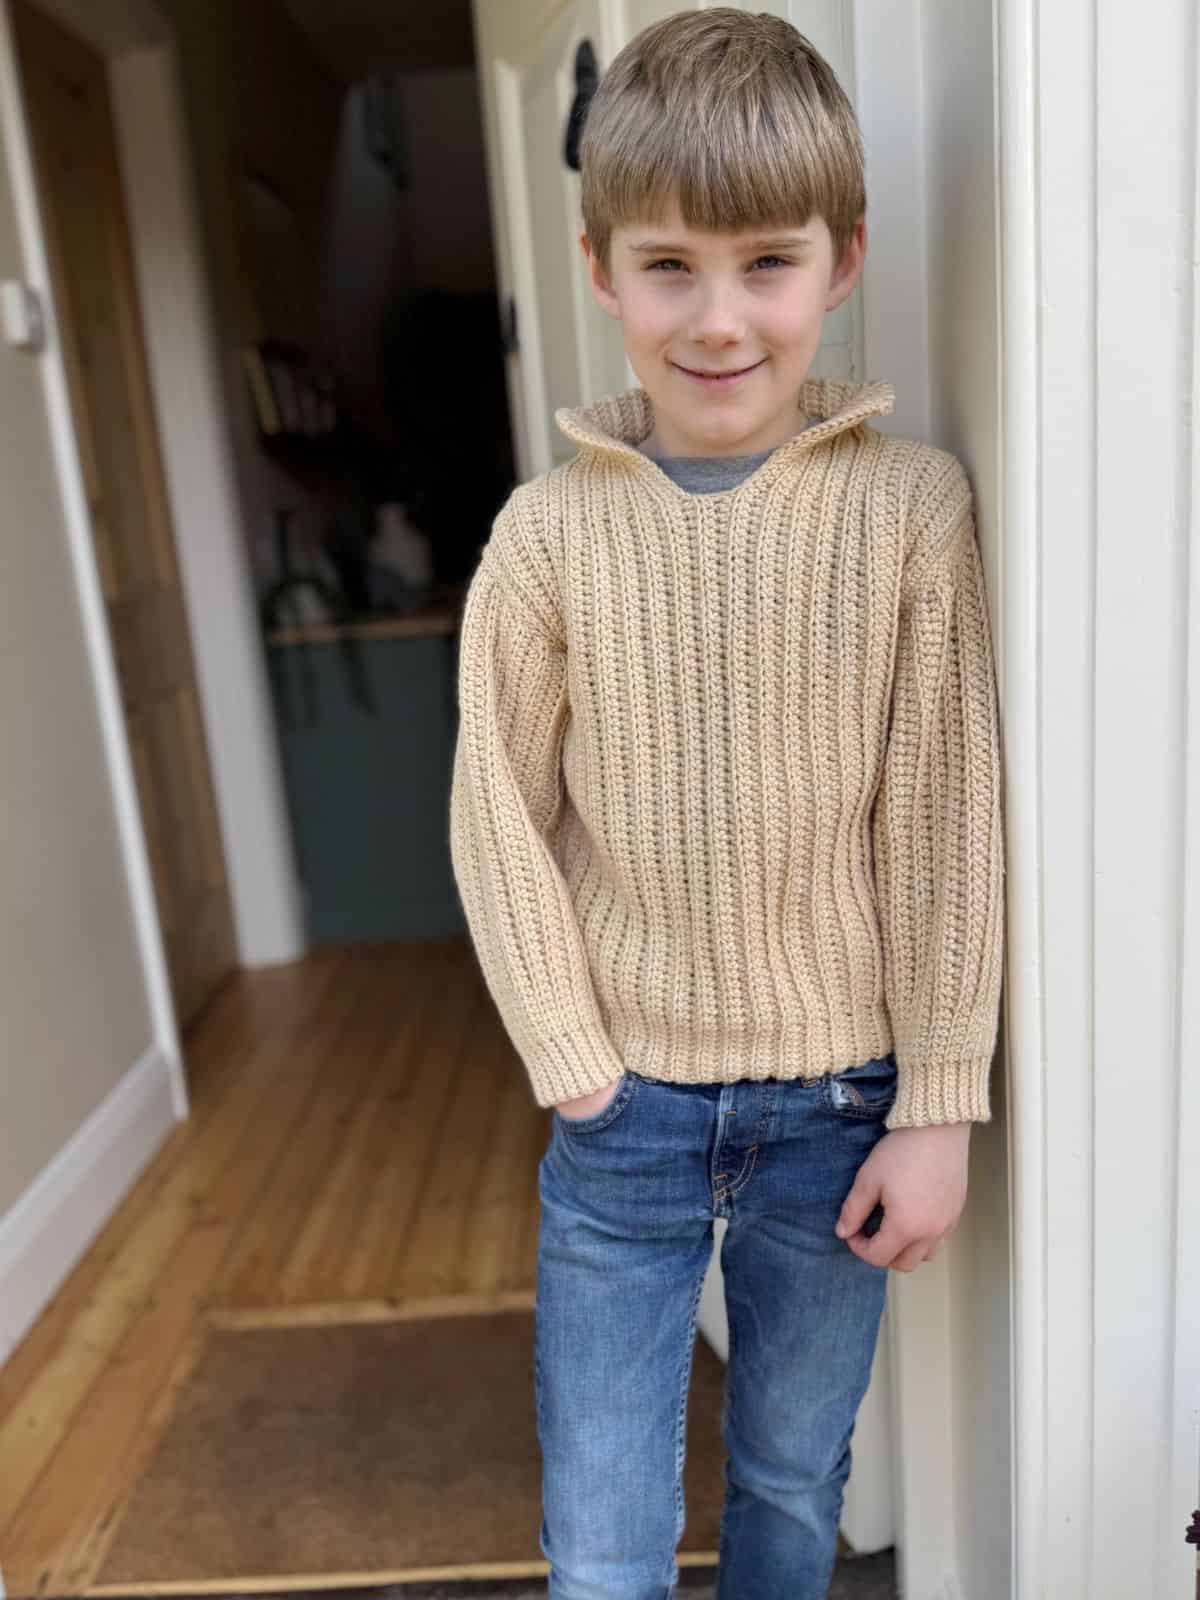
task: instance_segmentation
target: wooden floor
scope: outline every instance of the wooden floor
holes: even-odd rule
[[[324,949],[293,965],[237,975],[222,988],[184,1040],[192,1115],[180,1124],[0,1374],[0,1565],[8,1596],[84,1594],[101,1564],[126,1499],[167,1422],[185,1358],[206,1320],[292,1320],[372,1314],[372,1308],[451,1296],[481,1305],[534,1303],[538,1215],[537,1166],[549,1136],[550,1112],[536,1107],[522,1068],[504,1034],[466,939]]]

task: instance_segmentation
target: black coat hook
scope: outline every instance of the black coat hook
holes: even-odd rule
[[[577,46],[574,68],[576,92],[569,112],[564,141],[564,160],[571,170],[580,171],[580,142],[587,111],[599,80],[597,59],[590,41],[585,39]]]

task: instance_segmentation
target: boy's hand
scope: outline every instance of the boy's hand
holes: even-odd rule
[[[860,1168],[845,1200],[835,1230],[853,1252],[869,1263],[907,1272],[935,1256],[942,1240],[953,1233],[966,1200],[970,1122],[922,1127],[894,1129],[880,1140]],[[885,1214],[878,1231],[871,1237],[858,1230],[879,1202]]]
[[[569,1120],[573,1118],[585,1118],[599,1113],[614,1098],[622,1081],[620,1077],[588,1095],[557,1102],[556,1109]]]

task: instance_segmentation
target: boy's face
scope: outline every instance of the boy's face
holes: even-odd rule
[[[802,227],[751,229],[734,235],[686,228],[675,205],[666,223],[613,229],[608,274],[590,251],[586,233],[579,235],[594,294],[603,309],[620,319],[629,362],[652,402],[656,426],[646,444],[652,453],[667,455],[728,455],[767,450],[793,436],[803,426],[797,396],[818,347],[824,316],[850,294],[860,274],[866,249],[866,219],[861,217],[841,263],[834,263],[829,227],[816,215]],[[742,374],[714,380],[694,374]]]

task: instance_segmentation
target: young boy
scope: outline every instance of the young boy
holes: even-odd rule
[[[610,64],[587,111],[582,148],[583,249],[597,302],[618,320],[640,387],[555,415],[578,454],[515,490],[497,517],[467,597],[460,644],[460,725],[449,819],[454,869],[482,973],[553,1132],[541,1163],[535,1366],[544,1512],[541,1535],[553,1600],[660,1600],[677,1582],[685,1421],[697,1308],[719,1215],[730,1344],[722,1429],[727,1450],[718,1600],[820,1600],[831,1577],[854,1419],[870,1375],[889,1268],[912,1272],[955,1228],[965,1199],[970,1124],[986,1121],[1004,949],[1001,775],[992,646],[969,482],[952,453],[880,432],[869,421],[894,409],[891,385],[809,377],[825,316],[852,292],[866,247],[862,148],[853,112],[827,63],[795,29],[772,16],[713,9],[676,14],[644,30]]]

